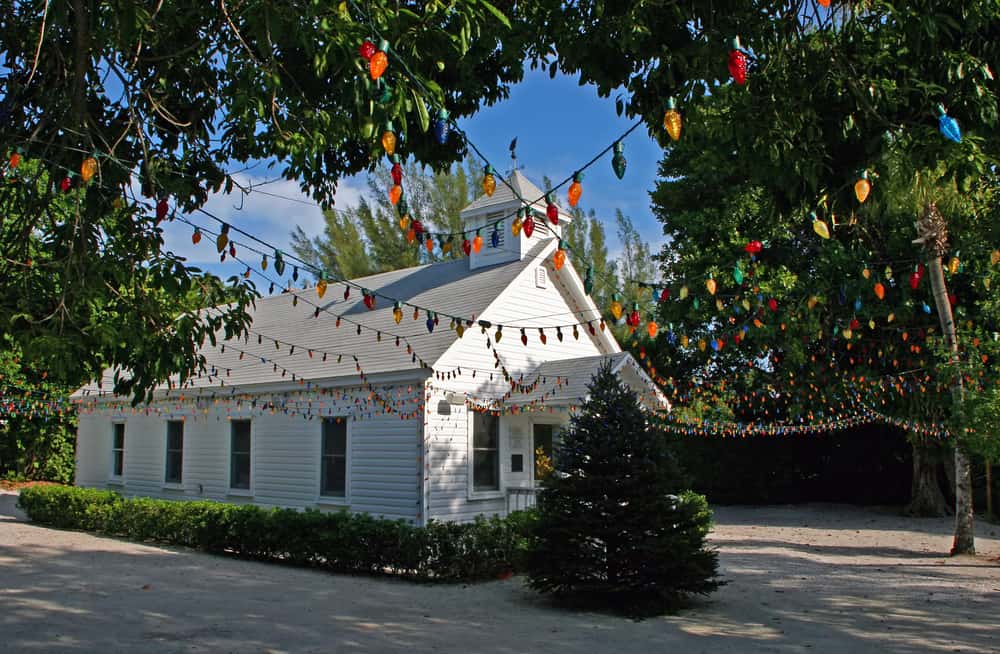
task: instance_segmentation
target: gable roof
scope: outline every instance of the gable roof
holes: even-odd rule
[[[486,308],[547,247],[547,241],[540,240],[524,259],[471,270],[466,259],[422,265],[350,280],[355,285],[347,301],[343,299],[343,285],[331,283],[322,301],[313,287],[261,298],[250,311],[253,321],[249,340],[219,341],[217,347],[206,343],[202,348],[209,374],[189,381],[194,388],[219,388],[221,380],[226,387],[292,383],[291,375],[313,382],[340,377],[358,377],[358,368],[367,375],[413,371],[433,365],[457,338],[444,317],[431,333],[427,331],[425,311],[414,321],[412,310],[404,308],[404,318],[398,326],[394,321],[392,303],[380,296],[373,311],[366,307],[357,286],[443,313],[470,319],[478,318]],[[106,370],[102,380],[103,389],[113,388],[113,371]],[[96,383],[81,388],[75,395],[98,392]],[[336,327],[337,315],[343,316],[340,327]],[[300,297],[297,305],[293,305],[294,296]],[[412,345],[412,354],[407,352],[407,344]],[[400,335],[399,347],[394,343]]]
[[[463,216],[479,212],[490,207],[499,207],[505,205],[517,205],[521,204],[522,199],[535,209],[544,214],[546,210],[546,204],[544,198],[545,193],[519,171],[517,170],[505,178],[508,184],[498,181],[493,197],[484,194],[480,196],[462,210]],[[571,216],[560,207],[560,219],[572,220]]]

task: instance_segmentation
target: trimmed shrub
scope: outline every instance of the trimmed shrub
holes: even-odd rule
[[[237,505],[206,501],[179,501],[124,497],[112,491],[56,486],[41,486],[22,489],[18,503],[32,521],[52,527],[84,530],[135,540],[179,545],[214,553],[226,553],[245,557],[328,569],[332,571],[379,575],[393,575],[415,580],[462,581],[490,578],[517,569],[523,558],[531,515],[524,511],[506,518],[478,518],[475,522],[462,524],[431,522],[424,527],[345,511],[329,513],[314,510],[266,509],[253,505]]]
[[[530,587],[572,603],[600,606],[639,616],[660,613],[677,606],[693,594],[708,594],[717,588],[717,553],[706,546],[705,539],[711,526],[711,513],[703,496],[683,489],[684,480],[664,434],[648,425],[636,395],[606,365],[594,376],[581,411],[574,415],[557,451],[554,473],[545,478],[537,506],[537,517],[527,563]]]

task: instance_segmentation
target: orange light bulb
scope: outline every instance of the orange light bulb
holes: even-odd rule
[[[369,72],[372,80],[378,80],[385,72],[388,66],[388,57],[386,51],[388,48],[388,42],[382,39],[378,51],[374,53],[369,61]]]
[[[392,156],[395,152],[397,138],[392,129],[391,123],[388,123],[381,137],[381,142],[383,149],[387,155]]]
[[[97,160],[93,157],[88,157],[82,162],[80,170],[81,177],[84,183],[88,183],[95,175],[97,171]]]
[[[582,194],[582,183],[581,185],[582,175],[579,173],[575,173],[571,184],[568,190],[567,195],[569,203],[573,207],[577,206],[578,203]]]

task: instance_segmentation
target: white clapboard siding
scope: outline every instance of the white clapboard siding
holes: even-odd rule
[[[391,519],[421,520],[420,418],[402,420],[397,414],[379,415],[349,421],[349,499],[343,503],[319,501],[322,419],[259,411],[230,415],[226,409],[212,408],[179,415],[184,422],[183,482],[178,486],[164,484],[167,423],[172,415],[147,415],[143,412],[98,412],[79,416],[77,485],[121,490],[124,494],[176,499],[204,499],[272,506],[337,510],[342,507]],[[230,417],[251,420],[251,490],[230,490]],[[117,420],[125,423],[125,466],[123,484],[111,482],[113,426]]]

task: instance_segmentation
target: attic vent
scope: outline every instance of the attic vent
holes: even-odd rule
[[[547,277],[546,268],[540,266],[535,269],[535,283],[536,287],[541,288],[547,288]]]

